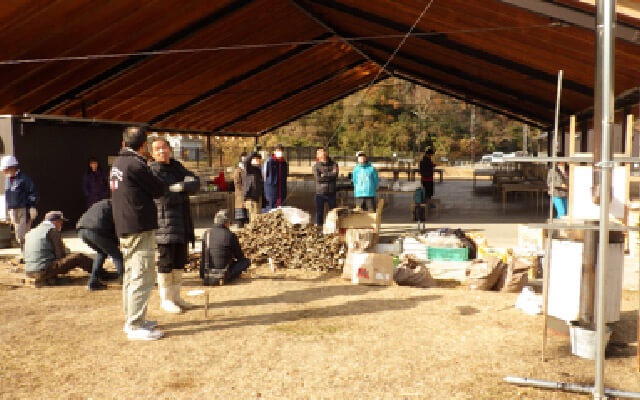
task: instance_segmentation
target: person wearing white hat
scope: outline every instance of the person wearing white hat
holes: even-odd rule
[[[33,180],[19,169],[19,164],[17,159],[13,155],[3,156],[0,162],[0,168],[6,177],[5,188],[5,201],[8,215],[14,228],[16,239],[20,245],[22,252],[24,249],[25,235],[30,228],[32,222],[37,216],[37,210],[35,206],[38,199],[38,195]]]

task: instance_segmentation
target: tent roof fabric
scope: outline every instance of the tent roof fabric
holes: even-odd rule
[[[42,114],[145,123],[161,128],[222,133],[264,134],[296,118],[367,86],[371,81],[394,75],[538,126],[547,126],[553,121],[557,70],[564,70],[562,117],[588,110],[593,104],[594,68],[594,0],[455,0],[435,1],[391,61],[387,62],[426,4],[425,0],[221,0],[211,1],[151,0],[142,2],[130,0],[93,1],[87,0],[42,1],[27,0],[3,5],[0,11],[0,114]],[[640,79],[640,1],[623,0],[618,8],[615,91],[618,96],[638,87]]]

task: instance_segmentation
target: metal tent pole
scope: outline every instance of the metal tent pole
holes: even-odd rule
[[[611,151],[611,133],[614,115],[614,58],[615,44],[614,40],[615,0],[602,0],[598,2],[597,35],[601,69],[597,72],[602,84],[600,107],[601,121],[593,121],[600,124],[602,133],[600,159],[596,166],[600,167],[600,225],[597,274],[596,337],[596,352],[595,381],[593,395],[594,399],[605,399],[604,380],[604,362],[606,319],[605,312],[605,287],[607,254],[609,239],[609,212],[612,170],[613,166]]]
[[[550,269],[551,245],[552,238],[551,231],[547,231],[547,237],[545,243],[545,254],[543,276],[543,330],[542,353],[542,360],[544,363],[545,359],[547,337],[548,298],[548,293]],[[557,145],[559,122],[560,102],[561,98],[563,74],[563,70],[558,71],[557,92],[554,126],[553,140],[551,142],[551,157],[552,157],[550,173],[556,170]],[[553,223],[553,198],[555,194],[555,181],[549,190],[550,201],[549,212],[549,223]]]

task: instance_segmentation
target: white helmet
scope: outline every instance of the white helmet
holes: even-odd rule
[[[17,159],[12,155],[8,155],[1,158],[0,163],[0,170],[4,171],[11,167],[17,167],[19,164]]]

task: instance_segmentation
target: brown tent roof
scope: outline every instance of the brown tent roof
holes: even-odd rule
[[[160,127],[213,132],[263,133],[366,86],[370,81],[394,75],[534,124],[548,125],[553,119],[557,70],[564,69],[562,116],[587,111],[593,104],[594,64],[594,7],[589,0],[436,0],[384,71],[380,71],[427,3],[419,0],[246,0],[186,1],[181,0],[111,1],[70,0],[48,1],[24,0],[1,5],[0,16],[0,114],[46,114],[147,123]],[[640,82],[640,2],[627,0],[619,8],[616,50],[616,95],[629,94]],[[6,63],[13,60],[40,60],[36,62]]]

